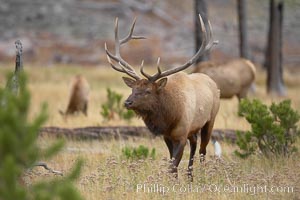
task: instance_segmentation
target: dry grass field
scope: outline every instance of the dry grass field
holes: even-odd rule
[[[245,160],[236,157],[233,153],[237,146],[222,141],[223,155],[222,159],[214,159],[213,154],[213,146],[209,144],[207,158],[205,164],[200,164],[198,154],[194,166],[194,180],[191,184],[187,179],[186,172],[189,153],[189,146],[186,147],[183,159],[179,166],[179,179],[175,180],[166,172],[168,163],[168,154],[166,146],[160,136],[153,139],[147,138],[134,138],[127,140],[108,140],[104,141],[88,140],[82,141],[68,140],[62,152],[47,162],[50,167],[67,173],[78,158],[83,158],[85,162],[81,175],[76,184],[83,197],[88,200],[113,199],[230,199],[299,199],[300,193],[300,152],[289,158],[276,158],[268,160],[258,155]],[[105,122],[100,114],[101,104],[106,101],[106,87],[123,94],[125,99],[131,91],[122,83],[121,75],[107,67],[90,67],[82,68],[78,66],[65,66],[45,67],[25,66],[25,70],[28,76],[31,95],[31,103],[30,118],[34,118],[40,110],[42,102],[47,102],[49,118],[45,126],[73,127],[118,125],[144,125],[140,119],[135,119],[129,124],[125,121],[119,120]],[[66,120],[58,113],[59,109],[65,109],[67,105],[71,80],[77,74],[83,74],[90,83],[91,89],[88,117],[81,115],[70,117]],[[220,110],[216,121],[215,128],[248,130],[250,126],[245,120],[237,116],[237,99],[222,100]],[[285,71],[284,77],[288,92],[286,97],[291,99],[294,108],[300,111],[300,73]],[[155,159],[137,160],[126,160],[122,155],[122,149],[126,146],[139,146],[140,144],[157,150]],[[257,80],[257,93],[250,95],[250,98],[258,98],[268,104],[274,101],[279,101],[284,98],[271,97],[267,96],[265,90],[265,73],[259,69]],[[39,179],[54,178],[54,174],[46,173],[44,169],[35,168],[26,174],[25,181],[29,184]],[[0,85],[5,85],[5,74],[13,68],[13,64],[5,67],[0,65]],[[44,147],[50,145],[57,138],[44,137],[39,139],[39,146]],[[300,140],[296,143],[300,150]]]

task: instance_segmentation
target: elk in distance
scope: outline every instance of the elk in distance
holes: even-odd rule
[[[59,113],[65,116],[68,115],[72,115],[76,113],[82,112],[86,117],[87,115],[88,108],[89,92],[90,90],[89,85],[87,81],[84,77],[80,75],[76,75],[76,76],[73,81],[70,94],[69,101],[66,111],[64,112],[60,110]]]
[[[198,64],[193,72],[196,73],[202,73],[206,74],[215,81],[218,86],[220,90],[220,98],[232,98],[233,96],[237,96],[239,101],[247,96],[247,94],[251,86],[255,79],[256,70],[254,64],[250,61],[246,59],[242,59],[237,59],[221,64],[215,63],[217,62],[209,61],[203,62]]]

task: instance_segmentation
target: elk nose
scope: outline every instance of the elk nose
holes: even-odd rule
[[[130,100],[126,100],[124,104],[126,108],[129,108],[133,103],[134,102]]]

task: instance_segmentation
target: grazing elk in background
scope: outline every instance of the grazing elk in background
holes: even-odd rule
[[[144,72],[142,61],[140,72],[146,78],[141,78],[136,72],[120,55],[120,46],[132,39],[143,39],[144,37],[132,36],[135,23],[135,19],[132,25],[128,36],[123,39],[119,40],[118,33],[118,19],[116,19],[115,30],[115,56],[110,52],[105,43],[105,49],[108,61],[114,70],[127,74],[132,78],[123,77],[124,83],[132,89],[132,93],[125,102],[125,107],[134,111],[137,115],[141,117],[151,132],[157,135],[162,134],[169,151],[172,161],[171,172],[177,174],[177,168],[181,160],[187,140],[190,142],[190,155],[188,167],[189,176],[192,177],[192,166],[197,144],[197,134],[201,129],[200,160],[203,161],[206,153],[206,147],[209,142],[220,102],[219,91],[216,84],[211,78],[204,74],[198,73],[189,75],[180,71],[184,70],[193,64],[199,56],[201,56],[204,52],[209,51],[216,42],[212,40],[212,35],[210,23],[207,33],[201,17],[199,14],[200,23],[203,32],[202,45],[194,56],[184,64],[178,67],[170,69],[166,71],[161,71],[159,64],[160,59],[158,59],[157,66],[158,72],[152,76]]]
[[[236,95],[238,97],[239,101],[247,96],[248,91],[255,79],[256,70],[254,65],[251,61],[244,59],[236,59],[223,64],[219,64],[212,61],[208,61],[204,62],[198,64],[193,72],[196,73],[198,72],[206,74],[214,80],[218,86],[220,90],[220,98],[231,98]]]
[[[79,75],[77,75],[73,81],[71,89],[71,91],[68,106],[65,112],[64,112],[60,110],[60,114],[65,115],[70,115],[74,114],[78,112],[82,112],[83,114],[87,116],[88,105],[89,95],[89,85],[87,81],[83,76]]]

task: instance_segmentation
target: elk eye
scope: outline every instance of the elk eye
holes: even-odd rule
[[[151,94],[151,91],[150,90],[146,90],[146,94]]]

